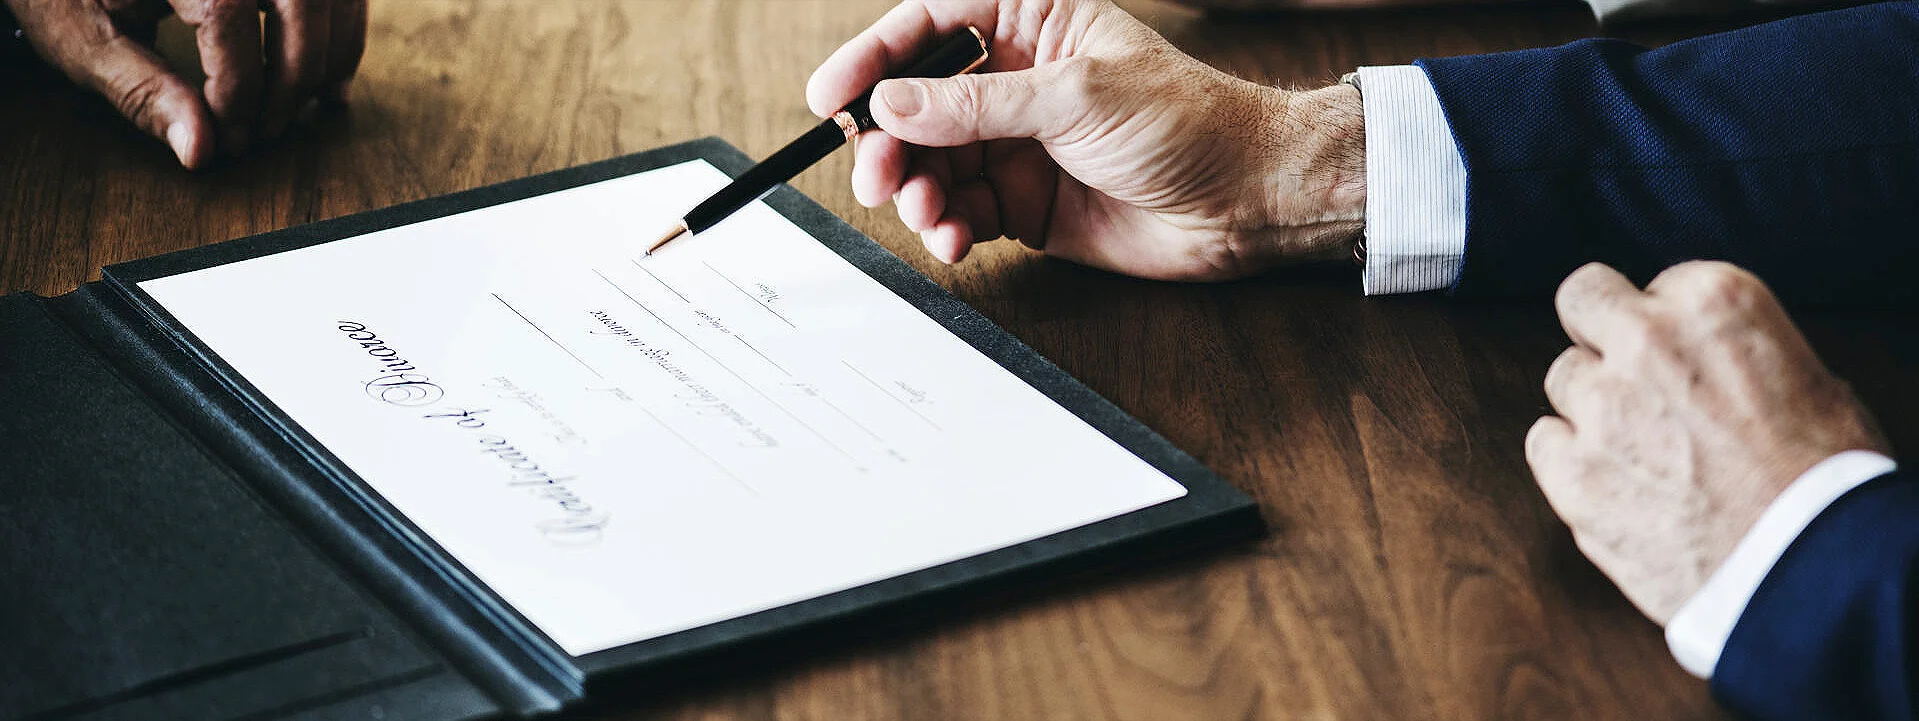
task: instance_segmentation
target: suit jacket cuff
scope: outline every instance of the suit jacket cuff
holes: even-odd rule
[[[1457,279],[1466,241],[1465,218],[1466,170],[1437,96],[1424,71],[1414,66],[1360,67],[1359,73],[1366,131],[1366,206],[1365,217],[1367,252],[1363,283],[1366,295],[1414,292],[1451,287]]]
[[[1772,502],[1708,581],[1680,608],[1667,625],[1665,635],[1670,651],[1683,668],[1702,679],[1711,677],[1727,641],[1753,595],[1785,551],[1813,519],[1844,494],[1867,481],[1895,470],[1894,461],[1875,452],[1855,450],[1838,453],[1806,471]]]

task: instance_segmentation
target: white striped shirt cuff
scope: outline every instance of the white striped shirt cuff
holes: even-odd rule
[[[1366,295],[1414,292],[1452,287],[1458,276],[1465,248],[1465,218],[1466,170],[1434,89],[1422,70],[1409,65],[1358,68],[1366,131],[1366,184],[1365,234],[1367,247],[1363,286]]]

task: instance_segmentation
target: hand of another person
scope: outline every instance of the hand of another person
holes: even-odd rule
[[[1545,376],[1545,393],[1559,415],[1539,418],[1526,438],[1526,457],[1549,503],[1571,529],[1579,548],[1650,618],[1663,626],[1724,560],[1776,496],[1808,469],[1838,452],[1859,449],[1890,453],[1868,412],[1822,364],[1762,281],[1742,269],[1718,262],[1690,262],[1666,269],[1641,292],[1611,267],[1591,263],[1566,278],[1555,297],[1561,322],[1575,344],[1554,362]]]
[[[131,0],[5,0],[37,53],[76,82],[105,96],[120,112],[150,134],[168,143],[184,166],[197,169],[212,159],[216,147],[237,154],[254,138],[279,136],[307,102],[319,96],[341,103],[363,53],[367,22],[367,0]],[[206,81],[198,89],[167,68],[150,46],[158,23],[172,12],[193,28]]]
[[[1286,260],[1350,257],[1364,217],[1364,116],[1356,89],[1343,85],[1307,92],[1289,92],[1232,78],[1188,56],[1107,0],[907,0],[832,55],[811,77],[807,97],[813,111],[826,117],[943,36],[975,25],[989,41],[991,57],[980,73],[948,79],[890,80],[878,84],[871,106],[880,131],[862,135],[852,181],[857,199],[870,208],[893,199],[902,219],[942,262],[958,262],[973,244],[1005,236],[1086,265],[1154,279],[1219,280],[1251,275]]]

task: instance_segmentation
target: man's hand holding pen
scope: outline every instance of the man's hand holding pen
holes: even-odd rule
[[[893,200],[903,221],[942,262],[959,262],[973,244],[1008,236],[1056,257],[1135,276],[1174,280],[1221,280],[1249,276],[1286,262],[1354,257],[1366,210],[1365,113],[1357,87],[1341,84],[1300,93],[1234,79],[1189,57],[1107,0],[907,0],[832,55],[812,76],[806,98],[816,114],[827,116],[870,86],[876,128],[860,142],[851,185],[868,208]],[[1611,269],[1596,265],[1572,276],[1561,293],[1561,317],[1577,345],[1546,376],[1547,395],[1561,415],[1544,417],[1527,440],[1527,456],[1555,511],[1571,526],[1581,547],[1652,619],[1663,624],[1727,554],[1772,499],[1812,464],[1844,449],[1886,450],[1867,413],[1819,363],[1772,296],[1755,278],[1722,263],[1673,267],[1642,294]],[[992,58],[979,74],[954,78],[879,81],[892,66],[942,34],[976,25],[988,41]],[[1630,328],[1610,340],[1594,323]],[[1695,463],[1699,457],[1732,459],[1718,464]]]
[[[826,118],[868,88],[875,88],[871,108],[880,132],[867,132],[859,144],[852,184],[861,203],[873,207],[893,199],[905,224],[920,234],[930,253],[948,263],[961,260],[973,244],[1007,236],[1061,258],[1128,274],[1156,279],[1217,280],[1249,276],[1287,261],[1351,257],[1364,214],[1364,129],[1359,94],[1348,85],[1295,93],[1233,78],[1175,50],[1167,41],[1106,0],[1023,3],[1019,0],[914,0],[902,4],[833,54],[812,76],[806,95],[814,112]],[[983,31],[992,54],[981,73],[951,78],[879,81],[902,58],[938,38],[970,25]]]

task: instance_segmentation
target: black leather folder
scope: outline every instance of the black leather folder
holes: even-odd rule
[[[0,298],[0,719],[447,719],[540,717],[645,683],[688,673],[724,673],[734,660],[820,648],[848,630],[911,616],[920,621],[1061,573],[1256,534],[1262,526],[1252,501],[833,215],[786,186],[764,201],[931,318],[1188,489],[1182,498],[1044,538],[773,609],[577,657],[566,654],[456,562],[139,290],[139,282],[377,231],[701,158],[734,175],[751,165],[746,155],[711,138],[473,190],[106,268],[102,280],[53,299],[20,294]]]

